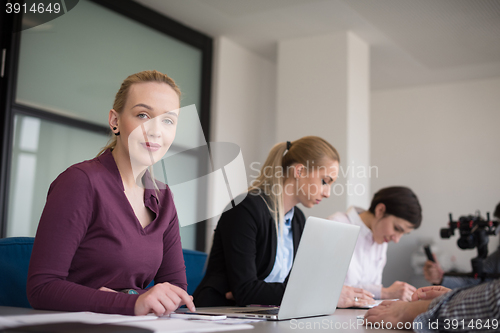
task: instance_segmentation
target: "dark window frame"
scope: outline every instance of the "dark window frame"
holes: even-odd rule
[[[22,22],[21,14],[6,14],[4,9],[8,0],[1,0],[2,6],[0,13],[1,30],[0,39],[0,60],[5,49],[5,62],[4,75],[0,79],[0,127],[2,131],[2,139],[0,147],[0,238],[6,237],[7,227],[10,173],[13,137],[13,121],[15,114],[29,115],[61,124],[102,134],[110,132],[107,127],[76,119],[15,103],[21,33],[14,33],[16,27],[20,27]],[[201,126],[208,144],[210,136],[210,118],[213,42],[212,38],[171,19],[140,4],[129,0],[89,0],[95,3],[196,48],[202,52],[201,91],[199,110]],[[196,250],[205,251],[206,220],[196,224]],[[207,173],[200,164],[200,174]]]

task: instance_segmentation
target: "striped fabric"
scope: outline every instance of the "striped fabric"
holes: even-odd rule
[[[480,285],[461,288],[456,289],[432,301],[429,307],[430,310],[416,317],[414,322],[414,326],[415,331],[420,333],[427,332],[500,332],[500,278]]]

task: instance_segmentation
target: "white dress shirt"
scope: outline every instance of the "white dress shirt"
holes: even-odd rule
[[[364,223],[359,216],[364,210],[357,207],[350,207],[346,213],[338,212],[328,217],[328,219],[347,224],[357,225],[361,227],[357,242],[354,251],[344,284],[350,286],[364,289],[374,294],[375,299],[381,299],[382,281],[382,275],[387,259],[387,243],[379,244],[374,241],[372,232]]]
[[[291,220],[293,219],[294,211],[294,206],[292,209],[285,214],[284,218],[285,222],[284,225],[283,232],[278,232],[278,237],[276,255],[274,265],[272,270],[268,276],[263,280],[266,282],[284,282],[289,273],[292,266],[293,260],[293,236],[291,226]]]

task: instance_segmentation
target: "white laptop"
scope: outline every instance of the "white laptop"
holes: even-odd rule
[[[281,320],[334,314],[357,239],[360,227],[314,217],[308,217],[305,226],[280,307],[269,308],[257,307],[206,307],[197,309],[198,314],[222,314],[228,317],[249,318],[255,318],[271,320]]]

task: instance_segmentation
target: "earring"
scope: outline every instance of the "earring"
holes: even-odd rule
[[[120,132],[116,132],[114,133],[115,135],[116,136],[120,135]],[[113,127],[113,131],[117,129],[117,127]]]

